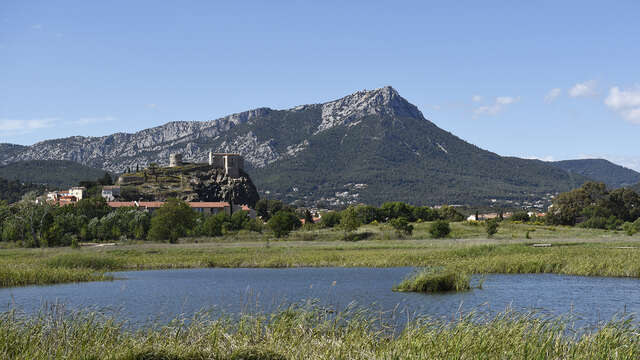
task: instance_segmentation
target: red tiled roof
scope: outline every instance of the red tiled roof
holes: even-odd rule
[[[166,203],[159,201],[152,202],[108,202],[108,205],[113,208],[126,207],[134,207],[153,208],[159,208]],[[188,205],[193,208],[222,208],[229,207],[229,202],[188,202]]]
[[[136,206],[135,202],[108,202],[107,204],[111,207],[113,208],[128,207],[136,207]]]
[[[223,208],[228,207],[230,206],[228,202],[191,202],[187,203],[193,208]]]

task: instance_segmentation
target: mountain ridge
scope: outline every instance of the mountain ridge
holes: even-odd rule
[[[524,203],[581,185],[587,179],[579,174],[572,174],[540,161],[504,157],[477,147],[440,128],[424,117],[418,108],[405,99],[393,87],[387,86],[379,89],[359,91],[341,98],[323,103],[302,105],[283,110],[262,107],[213,120],[171,122],[131,134],[117,133],[102,137],[75,137],[47,140],[28,147],[14,149],[12,154],[1,162],[34,159],[66,159],[120,173],[127,168],[144,167],[154,162],[166,166],[170,153],[181,152],[188,161],[205,162],[209,150],[240,153],[244,156],[247,170],[258,187],[264,194],[290,201],[300,201],[306,204],[321,201],[339,204],[362,202],[378,203],[393,200],[421,203],[475,203],[502,200],[516,204]]]
[[[582,175],[594,180],[603,182],[612,188],[628,187],[640,182],[640,173],[633,170],[604,159],[577,159],[573,160],[567,160],[551,162],[549,163],[566,171]]]

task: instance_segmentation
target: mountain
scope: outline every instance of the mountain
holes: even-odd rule
[[[15,180],[37,184],[46,184],[50,187],[56,188],[74,186],[84,180],[94,180],[101,178],[105,175],[105,171],[100,169],[91,168],[70,160],[30,160],[11,163],[0,167],[0,178],[11,180]]]
[[[40,159],[65,159],[115,172],[123,172],[127,167],[146,166],[152,162],[167,165],[170,153],[181,152],[190,161],[205,162],[209,150],[241,153],[245,158],[245,168],[260,191],[268,198],[278,198],[290,202],[342,204],[360,202],[378,204],[384,201],[398,200],[418,204],[486,204],[495,201],[517,202],[539,199],[552,193],[569,190],[582,184],[587,179],[580,174],[570,173],[541,161],[500,156],[472,145],[441,129],[425,118],[419,110],[390,87],[369,91],[360,91],[337,100],[319,104],[304,105],[285,110],[261,108],[210,121],[172,122],[132,134],[120,133],[102,137],[74,137],[44,141],[16,151],[1,162]]]
[[[579,174],[589,178],[606,184],[610,187],[615,188],[626,187],[640,182],[640,173],[616,164],[604,159],[582,159],[578,160],[570,160],[551,162],[549,163],[555,166],[571,173]]]

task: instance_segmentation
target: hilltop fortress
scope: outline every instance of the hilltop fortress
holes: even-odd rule
[[[190,202],[219,202],[224,201],[235,204],[254,206],[259,199],[257,191],[249,176],[244,170],[244,159],[240,154],[230,153],[217,153],[209,152],[209,161],[202,163],[184,161],[181,153],[170,153],[168,168],[152,164],[147,168],[131,172],[126,172],[119,177],[116,189],[109,188],[105,189],[105,197],[116,198],[120,201],[165,201],[169,198],[177,198]],[[113,191],[118,192],[117,196]]]
[[[210,150],[208,164],[216,169],[223,169],[226,175],[234,178],[238,178],[243,170],[244,164],[244,159],[240,154],[230,153],[214,153]],[[175,153],[170,155],[169,167],[179,167],[188,164],[182,161],[182,154]]]

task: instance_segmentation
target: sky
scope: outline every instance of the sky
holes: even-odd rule
[[[302,104],[328,102],[362,89],[373,89],[390,85],[440,127],[479,147],[504,155],[553,160],[600,157],[640,171],[640,26],[638,1],[299,1],[54,1],[4,0],[0,4],[0,142],[28,145],[47,139],[78,135],[100,136],[118,132],[133,132],[177,120],[207,120],[259,107],[286,109]]]

